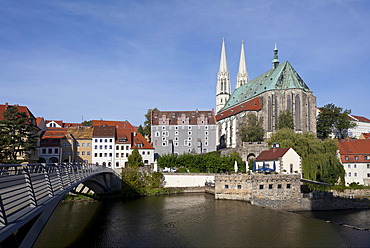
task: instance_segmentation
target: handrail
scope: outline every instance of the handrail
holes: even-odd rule
[[[0,230],[10,223],[15,221],[25,215],[30,211],[56,195],[66,189],[88,177],[106,170],[112,172],[107,168],[93,164],[71,163],[62,163],[54,164],[39,163],[37,164],[6,164],[0,165]]]

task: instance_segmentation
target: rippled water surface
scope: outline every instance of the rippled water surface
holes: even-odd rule
[[[164,247],[290,247],[370,247],[370,231],[361,231],[324,221],[330,215],[331,221],[342,222],[354,225],[369,225],[370,211],[348,211],[308,212],[301,214],[284,212],[253,206],[247,203],[238,201],[214,200],[213,195],[203,194],[183,194],[167,196],[148,197],[126,200],[115,200],[104,202],[64,202],[60,204],[37,241],[36,247]]]

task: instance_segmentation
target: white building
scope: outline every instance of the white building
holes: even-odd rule
[[[111,167],[114,162],[114,156],[113,158],[114,151],[116,132],[115,127],[104,125],[102,126],[95,126],[94,129],[92,139],[92,162],[101,165]]]
[[[345,181],[347,185],[352,183],[356,183],[369,186],[370,184],[370,140],[365,139],[361,140],[355,139],[344,139],[342,140],[338,140],[338,153],[342,164],[345,170]]]
[[[291,174],[302,173],[301,158],[296,152],[293,148],[272,148],[272,149],[261,152],[255,161],[257,170],[264,166],[267,168],[273,169],[275,167],[275,171],[279,173]]]
[[[357,126],[354,128],[348,129],[348,137],[354,138],[358,139],[360,137],[361,133],[370,133],[370,119],[369,119],[365,117],[352,115],[348,115],[352,122],[356,123]]]

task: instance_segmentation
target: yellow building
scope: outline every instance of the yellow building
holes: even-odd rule
[[[77,126],[79,127],[69,127],[67,133],[66,137],[61,143],[63,151],[62,154],[62,162],[77,162],[92,163],[92,141],[93,127]]]

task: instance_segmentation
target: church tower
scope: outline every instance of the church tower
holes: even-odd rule
[[[248,74],[246,66],[245,54],[244,49],[244,41],[242,41],[241,52],[240,56],[239,69],[237,76],[237,78],[236,89],[245,84],[248,83]]]
[[[218,79],[216,91],[216,113],[220,111],[225,105],[229,99],[230,95],[231,88],[230,85],[230,77],[226,61],[226,54],[224,38],[223,37],[222,44],[222,49],[221,54],[220,65],[218,75]]]
[[[279,65],[278,52],[276,41],[275,42],[274,53],[274,57],[272,63],[272,68],[274,69]]]

